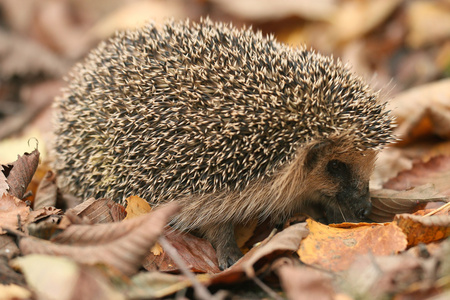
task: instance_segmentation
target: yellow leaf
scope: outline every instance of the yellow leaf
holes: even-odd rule
[[[147,213],[151,211],[151,207],[146,200],[143,199],[137,196],[131,196],[126,199],[127,205],[126,209],[127,215],[125,219],[130,219]]]

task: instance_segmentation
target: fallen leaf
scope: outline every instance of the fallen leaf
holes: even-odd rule
[[[410,47],[415,48],[423,47],[431,44],[435,44],[443,40],[450,38],[450,9],[445,2],[435,1],[418,1],[409,3],[406,10],[405,9],[408,30],[408,34],[406,38],[406,42]]]
[[[0,78],[4,80],[16,76],[23,77],[45,75],[52,77],[58,77],[65,73],[69,65],[59,57],[38,43],[37,43],[31,39],[26,39],[22,37],[0,30]]]
[[[450,236],[450,216],[447,211],[447,214],[443,215],[422,216],[407,214],[401,214],[396,216],[394,220],[407,236],[408,246],[409,247],[423,243],[427,244],[432,242],[441,240]]]
[[[51,171],[48,171],[39,185],[36,194],[34,202],[33,209],[36,210],[46,207],[56,206],[57,194],[56,178],[56,174]]]
[[[5,257],[1,257],[0,255],[0,286],[3,284],[13,284],[22,286],[26,286],[25,278],[24,278],[23,274],[20,273],[15,271],[9,263],[9,260]],[[0,296],[2,296],[1,292]]]
[[[363,1],[347,1],[342,3],[342,4],[330,20],[333,31],[333,38],[340,42],[358,38],[377,27],[382,22],[387,19],[397,7],[401,4],[402,0],[365,0]]]
[[[171,244],[177,251],[181,258],[192,272],[199,273],[218,273],[220,272],[214,248],[211,245],[207,240],[196,237],[190,234],[172,229],[166,229],[164,235]],[[179,271],[179,267],[174,262],[172,258],[163,251],[156,255],[152,250],[147,256],[143,265],[146,270],[151,271],[158,270],[164,272],[172,272]]]
[[[394,97],[387,102],[387,109],[392,111],[399,126],[394,133],[401,138],[400,144],[408,144],[421,138],[425,135],[436,134],[442,135],[446,137],[450,136],[449,128],[447,124],[441,128],[438,126],[442,126],[441,115],[447,115],[450,108],[450,79],[442,79],[442,80],[409,89]]]
[[[38,299],[57,299],[61,300],[88,299],[125,299],[124,296],[113,289],[108,279],[98,270],[86,266],[82,266],[67,258],[35,254],[17,258],[10,262],[16,268],[20,269],[24,274],[28,285],[36,294]]]
[[[39,152],[36,148],[32,153],[26,153],[22,156],[19,155],[17,160],[11,164],[12,167],[7,175],[7,182],[9,186],[8,190],[9,194],[18,198],[21,199],[25,192],[37,168],[39,161]]]
[[[436,278],[438,267],[435,260],[425,260],[405,255],[375,256],[371,253],[354,258],[354,263],[340,276],[339,288],[355,299],[383,299],[387,295],[394,295],[415,286],[421,288],[426,293],[426,282],[432,282]],[[429,299],[425,295],[424,297],[400,298],[401,299]]]
[[[376,255],[387,255],[397,253],[406,249],[407,242],[405,236],[400,228],[395,223],[377,224],[371,224],[363,223],[355,224],[349,223],[335,224],[341,228],[338,228],[326,225],[308,219],[307,222],[310,233],[301,244],[297,252],[302,262],[313,265],[319,266],[327,270],[334,271],[341,271],[348,268],[358,255],[369,253]]]
[[[252,237],[258,224],[258,220],[254,220],[254,221],[244,224],[240,224],[236,226],[234,231],[236,242],[238,246],[241,250],[244,253],[248,251],[245,246],[246,242]]]
[[[112,215],[112,211],[114,207],[121,206],[110,199],[106,198],[97,199],[93,198],[89,198],[89,199],[68,210],[66,214],[73,213],[80,218],[84,218],[88,220],[94,224],[106,223],[110,223],[114,221]],[[119,210],[119,208],[115,208]]]
[[[299,223],[288,227],[282,231],[274,235],[267,238],[258,245],[254,247],[247,253],[235,264],[224,271],[213,276],[210,281],[211,284],[225,284],[238,282],[246,277],[250,278],[254,277],[257,272],[262,273],[275,258],[278,258],[284,255],[291,255],[297,251],[303,239],[307,236],[309,231],[306,227],[306,223]]]
[[[134,218],[143,214],[145,214],[151,211],[152,209],[148,202],[145,200],[137,196],[130,196],[125,200],[127,204],[126,208],[126,212],[127,214],[125,218],[125,219],[129,219]]]
[[[134,299],[145,299],[162,298],[170,295],[187,288],[191,286],[191,282],[183,276],[179,275],[175,275],[159,272],[141,272],[132,277],[132,285],[128,288],[126,293],[129,298]]]
[[[24,300],[33,298],[32,297],[32,293],[28,290],[20,286],[14,284],[10,284],[6,285],[2,284],[0,286],[0,295],[2,295],[2,299],[6,300],[8,299],[15,300],[19,300],[23,299]]]
[[[307,0],[291,0],[274,2],[270,0],[249,0],[245,1],[235,0],[213,0],[212,2],[219,6],[223,10],[235,16],[249,20],[253,20],[264,21],[285,18],[293,15],[312,20],[328,20],[338,7],[335,1],[329,0],[320,0],[312,2]]]
[[[0,197],[0,227],[8,227],[16,229],[20,227],[18,226],[24,224],[30,212],[30,209],[25,202],[13,196],[8,194],[4,194],[4,195]],[[0,233],[4,233],[3,229]],[[20,224],[18,223],[20,219]]]
[[[91,243],[86,246],[76,246],[63,245],[31,237],[25,237],[20,240],[19,247],[24,255],[31,254],[44,254],[60,256],[67,256],[78,262],[92,265],[93,264],[103,263],[112,266],[121,272],[126,275],[132,275],[139,269],[145,256],[158,237],[162,232],[170,216],[174,214],[179,208],[173,203],[169,205],[163,206],[150,214],[141,216],[139,221],[138,218],[120,223],[113,223],[115,229],[123,234],[118,237],[107,242],[101,242],[108,239],[104,236],[111,238],[111,227],[103,224],[91,225],[94,227],[101,228],[102,230],[93,230],[89,236],[84,239],[84,241],[96,242],[93,240],[98,236],[98,244]],[[138,223],[138,226],[129,231],[130,223]],[[103,229],[107,234],[101,234]],[[126,229],[121,229],[120,224]]]
[[[449,199],[449,197],[440,195],[436,190],[432,184],[426,184],[411,189],[399,191],[387,189],[377,190],[372,190],[370,191],[373,208],[368,218],[376,222],[389,222],[393,220],[396,214],[407,213],[411,213],[424,207],[426,203],[441,201],[445,201]]]
[[[20,252],[12,236],[6,235],[0,235],[0,256],[10,259],[20,254]]]
[[[281,285],[286,293],[288,299],[307,300],[311,299],[318,300],[324,300],[335,299],[335,291],[333,287],[330,274],[305,266],[291,266],[287,265],[279,268],[277,272],[280,278]]]
[[[441,195],[446,196],[450,196],[450,156],[440,156],[431,159],[427,162],[419,162],[414,164],[411,170],[401,172],[394,178],[385,183],[383,187],[387,189],[400,190],[405,190],[427,184],[432,184],[437,192]]]

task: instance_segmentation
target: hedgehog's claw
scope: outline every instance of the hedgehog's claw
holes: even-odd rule
[[[217,249],[217,256],[220,270],[224,270],[233,265],[240,259],[243,255],[239,248],[237,246],[235,242],[234,241],[235,246],[229,245],[228,246],[230,247],[226,247],[222,249]]]

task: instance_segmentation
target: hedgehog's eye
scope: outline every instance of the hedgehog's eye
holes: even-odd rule
[[[327,170],[332,176],[337,177],[341,177],[345,175],[348,171],[347,163],[346,165],[344,162],[337,160],[332,160],[328,162],[327,166]]]

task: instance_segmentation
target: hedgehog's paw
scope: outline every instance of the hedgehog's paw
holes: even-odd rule
[[[232,223],[227,223],[223,224],[215,224],[213,225],[209,224],[203,227],[204,237],[209,240],[216,251],[217,256],[220,269],[224,270],[232,265],[240,259],[243,255],[236,243],[234,235],[234,227]]]
[[[216,250],[219,266],[220,269],[223,270],[231,266],[239,260],[243,255],[238,246],[237,246],[235,241],[233,241],[233,245],[228,245],[222,248],[217,248],[217,252]]]

